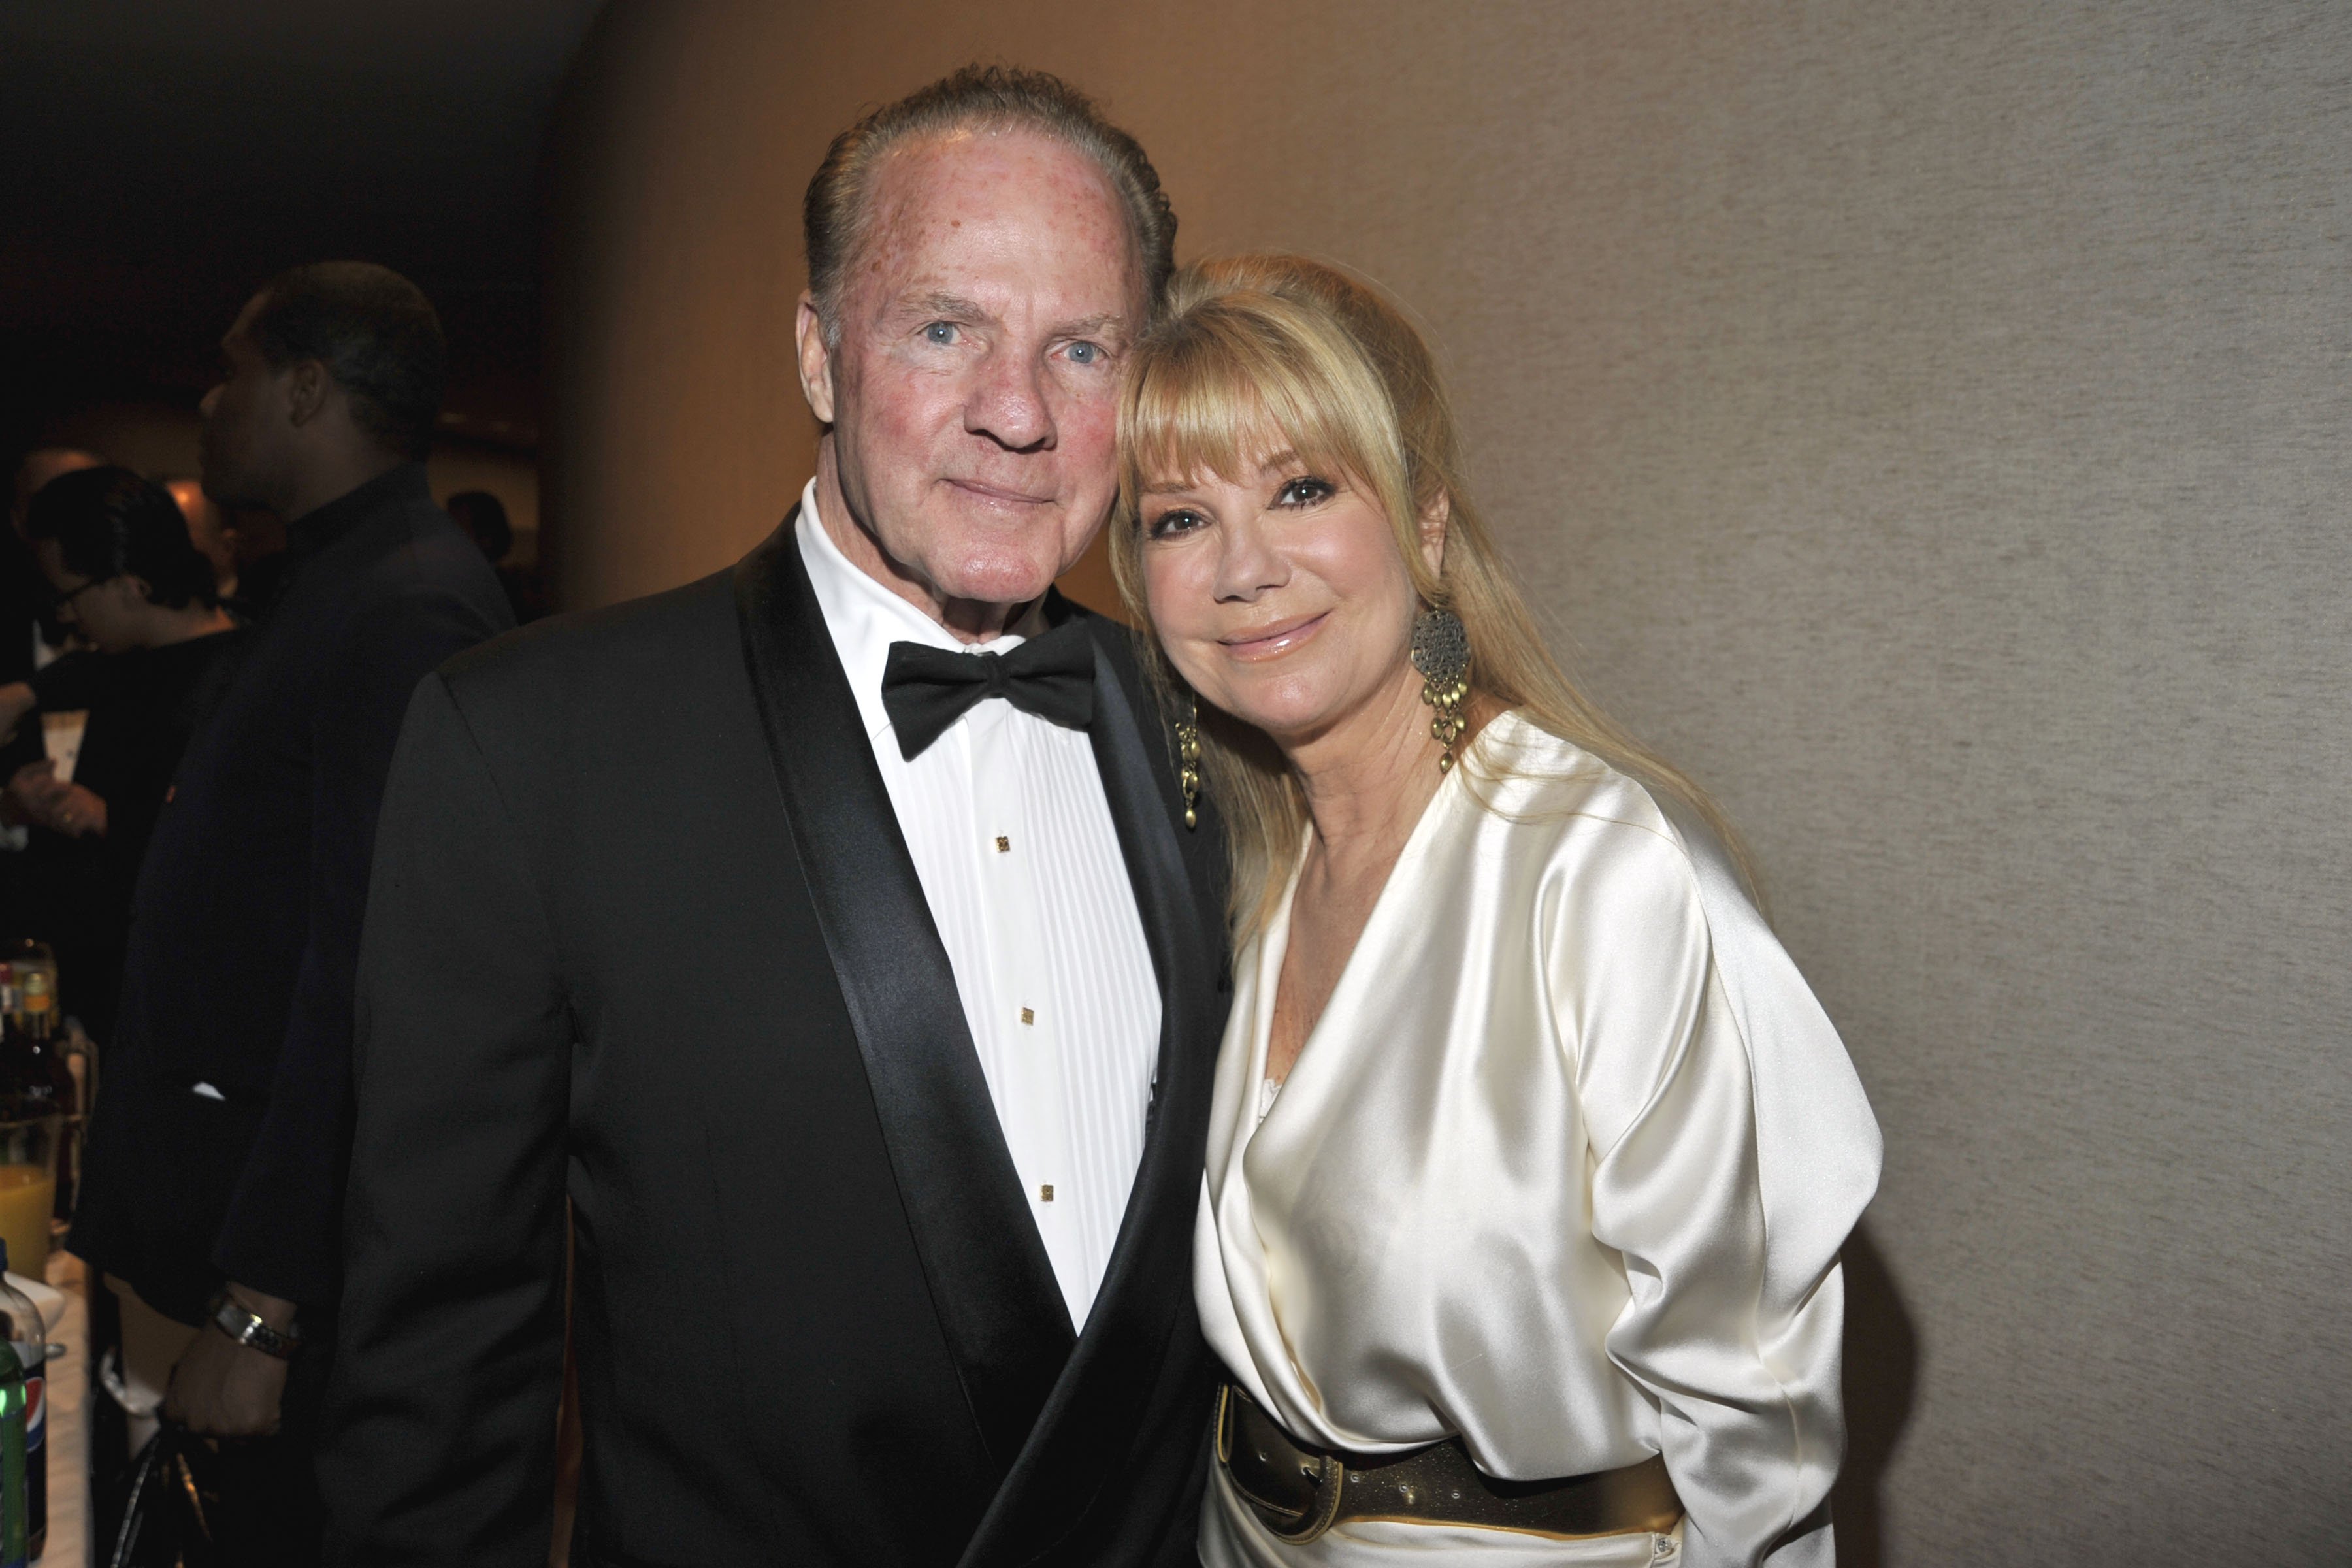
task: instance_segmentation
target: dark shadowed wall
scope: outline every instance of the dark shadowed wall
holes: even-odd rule
[[[614,2],[571,83],[557,141],[549,531],[574,605],[657,589],[725,565],[775,524],[809,470],[813,433],[791,371],[799,195],[827,137],[860,110],[979,56],[1052,68],[1104,96],[1153,152],[1183,219],[1182,253],[1283,246],[1344,260],[1391,287],[1443,343],[1472,436],[1482,494],[1572,662],[1605,701],[1717,789],[1761,852],[1782,932],[1842,1026],[1887,1131],[1887,1176],[1852,1261],[1854,1451],[1839,1502],[1846,1561],[1914,1565],[2352,1562],[2352,7],[2317,3],[1645,5],[1031,0],[1000,5]]]

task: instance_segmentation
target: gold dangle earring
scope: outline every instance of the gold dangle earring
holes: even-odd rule
[[[1200,770],[1202,748],[1198,721],[1196,695],[1187,689],[1183,716],[1174,726],[1180,765],[1180,784],[1184,805],[1184,824],[1188,830],[1197,828],[1197,807],[1202,780]]]
[[[1455,744],[1465,728],[1463,707],[1469,691],[1470,649],[1465,623],[1449,607],[1431,606],[1415,618],[1410,655],[1414,668],[1425,677],[1422,700],[1434,710],[1430,732],[1443,748],[1438,765],[1442,774],[1455,764]]]

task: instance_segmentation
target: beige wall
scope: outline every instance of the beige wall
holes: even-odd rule
[[[812,439],[788,357],[800,193],[827,135],[859,110],[980,55],[1060,69],[1104,96],[1153,151],[1183,219],[1183,252],[1278,245],[1343,259],[1391,286],[1444,344],[1473,437],[1478,482],[1543,610],[1597,693],[1718,789],[1763,856],[1784,935],[1842,1026],[1887,1130],[1887,1177],[1853,1261],[1855,1455],[1839,1500],[1847,1562],[1940,1564],[2352,1562],[2352,7],[2281,3],[1723,5],[1034,0],[992,5],[614,3],[574,79],[558,163],[551,510],[573,604],[669,585],[727,563],[774,524],[807,472]]]

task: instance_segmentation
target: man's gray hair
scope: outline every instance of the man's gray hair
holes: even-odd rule
[[[1095,161],[1111,183],[1129,217],[1145,276],[1148,309],[1156,317],[1173,266],[1177,221],[1155,170],[1135,138],[1110,123],[1088,97],[1052,74],[1007,67],[971,65],[895,102],[873,110],[835,138],[805,194],[803,216],[809,284],[829,347],[839,344],[838,297],[852,257],[859,247],[874,172],[887,153],[903,142],[965,131],[1030,130],[1064,143]]]

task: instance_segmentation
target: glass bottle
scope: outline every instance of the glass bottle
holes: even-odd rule
[[[15,1008],[0,1025],[0,1233],[21,1272],[36,1279],[44,1277],[57,1197],[57,1163],[65,1113],[73,1104],[73,1079],[55,1040],[54,989],[46,972],[15,964]]]
[[[0,1341],[0,1568],[27,1568],[29,1560],[26,1442],[26,1388],[21,1363],[11,1344]]]
[[[12,1351],[17,1370],[18,1415],[22,1424],[23,1512],[26,1556],[37,1558],[45,1546],[47,1505],[47,1405],[44,1369],[47,1353],[47,1328],[37,1308],[25,1293],[0,1278],[0,1339]],[[0,1274],[9,1266],[5,1242],[0,1242]]]

